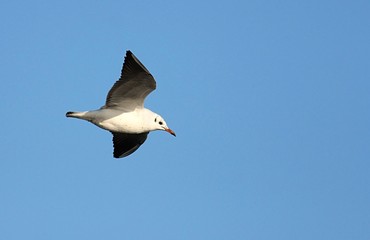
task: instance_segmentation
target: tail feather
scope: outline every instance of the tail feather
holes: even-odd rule
[[[77,118],[82,119],[86,119],[86,113],[88,112],[74,112],[70,111],[66,113],[66,117]]]
[[[66,113],[66,117],[72,117],[75,113],[76,112],[69,111]]]

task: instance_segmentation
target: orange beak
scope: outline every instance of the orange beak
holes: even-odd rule
[[[165,131],[176,137],[176,135],[174,131],[168,128],[166,129],[165,130]]]

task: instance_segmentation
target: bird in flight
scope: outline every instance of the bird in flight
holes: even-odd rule
[[[175,136],[175,132],[170,129],[163,118],[159,114],[155,113],[148,109],[144,108],[144,100],[152,91],[156,89],[156,82],[152,75],[145,67],[135,56],[131,51],[127,50],[120,78],[113,86],[108,93],[105,105],[98,110],[78,112],[67,112],[66,117],[82,119],[90,122],[103,129],[110,131],[113,135],[113,156],[116,158],[126,157],[136,151],[146,140],[149,132],[157,130],[163,130]]]

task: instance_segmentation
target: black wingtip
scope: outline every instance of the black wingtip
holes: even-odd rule
[[[132,57],[133,55],[133,53],[129,50],[127,50],[126,53],[126,57]]]
[[[130,61],[131,59],[135,59],[136,58],[134,54],[129,50],[127,50],[126,53],[125,57],[125,61]]]

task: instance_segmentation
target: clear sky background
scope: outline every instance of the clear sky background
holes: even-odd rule
[[[15,1],[0,2],[0,80],[1,131],[0,138],[0,239],[169,239],[252,239],[257,240],[370,239],[370,2],[366,0],[350,1],[270,1],[266,0],[238,1],[200,1],[196,0],[180,1]],[[176,138],[165,132],[152,132],[143,146],[130,157],[118,160],[112,157],[111,134],[83,121],[65,118],[65,112],[97,109],[103,105],[108,90],[119,77],[126,50],[132,50],[157,79],[157,90],[147,97],[146,107],[161,114],[177,134]]]

